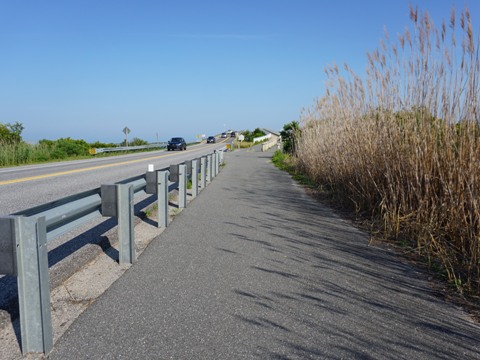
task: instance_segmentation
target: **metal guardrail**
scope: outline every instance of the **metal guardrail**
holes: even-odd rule
[[[275,131],[270,129],[264,128],[263,127],[263,131],[268,132],[266,133],[270,133],[276,136],[280,137],[280,131]]]
[[[13,275],[17,277],[22,353],[38,352],[49,353],[53,346],[48,269],[48,255],[47,242],[64,233],[68,232],[99,216],[118,217],[119,263],[133,263],[135,259],[134,212],[134,195],[142,192],[148,194],[157,194],[158,212],[158,227],[168,227],[168,193],[175,189],[179,192],[178,207],[183,208],[187,206],[187,179],[192,178],[192,197],[197,196],[199,188],[203,189],[219,172],[225,148],[213,153],[159,170],[153,171],[112,184],[107,184],[95,189],[70,196],[7,216],[0,217],[0,274]]]
[[[96,217],[101,215],[101,207],[102,201],[100,192],[100,188],[91,190],[67,197],[13,214],[14,216],[33,217],[45,217],[46,221],[47,241],[73,229],[82,224]]]
[[[273,134],[269,133],[268,134],[263,136],[254,138],[252,141],[254,143],[263,141],[267,139],[270,139],[272,135]]]
[[[165,148],[167,145],[166,141],[161,143],[149,144],[150,145],[134,146],[115,147],[105,148],[91,148],[89,151],[91,155],[94,155],[109,152],[117,152],[122,151],[137,150],[153,148]]]

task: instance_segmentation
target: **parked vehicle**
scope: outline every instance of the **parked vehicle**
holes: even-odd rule
[[[186,142],[185,142],[184,138],[180,137],[175,137],[170,139],[167,144],[167,149],[168,151],[175,150],[186,150],[187,148]]]
[[[209,136],[207,139],[207,143],[216,143],[216,138],[213,136]]]

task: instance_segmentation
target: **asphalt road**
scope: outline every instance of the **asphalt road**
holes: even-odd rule
[[[6,168],[0,168],[0,215],[6,215],[53,201],[57,199],[99,187],[103,184],[113,183],[147,172],[148,164],[152,164],[158,169],[213,152],[214,149],[224,147],[225,143],[212,144],[204,144],[189,146],[186,151],[179,151],[169,152],[165,150],[109,157],[94,158],[86,160],[53,163]]]
[[[258,152],[236,151],[226,157],[227,165],[216,178],[141,255],[137,262],[79,317],[55,345],[48,359],[393,359],[480,359],[480,327],[469,321],[466,313],[439,298],[429,284],[424,273],[399,259],[393,252],[369,245],[368,235],[306,195],[303,189],[294,184],[289,175],[274,168],[269,159],[271,155]]]

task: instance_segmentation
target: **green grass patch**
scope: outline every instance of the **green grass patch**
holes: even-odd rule
[[[294,171],[294,167],[291,160],[291,156],[282,152],[281,150],[276,150],[272,157],[272,161],[275,166],[280,169],[286,171],[290,173]]]
[[[277,150],[272,157],[272,161],[275,166],[281,170],[285,171],[292,175],[293,179],[302,185],[306,186],[310,188],[318,188],[317,184],[310,178],[308,176],[297,171],[293,163],[291,156],[282,152],[281,150]]]

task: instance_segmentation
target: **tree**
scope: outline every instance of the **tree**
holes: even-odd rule
[[[245,141],[250,142],[252,138],[251,133],[249,130],[245,130],[241,133],[244,137]]]
[[[283,152],[293,154],[295,151],[295,144],[300,134],[300,129],[298,121],[293,121],[284,125],[283,129],[280,133],[282,139],[283,147]]]
[[[6,124],[1,124],[0,122],[0,141],[6,143],[10,144],[14,144],[18,143],[22,141],[21,134],[24,128],[22,124],[18,122],[17,122],[13,124],[8,123]]]
[[[243,131],[242,134],[245,138],[245,141],[249,142],[253,142],[254,139],[260,137],[264,136],[266,135],[264,131],[263,131],[258,128],[257,128],[251,132],[248,130]]]
[[[18,121],[13,124],[8,123],[7,125],[6,123],[7,128],[14,134],[21,136],[22,131],[24,130],[24,127],[22,123],[19,123]]]
[[[255,138],[264,136],[267,134],[264,131],[259,128],[257,128],[252,132],[252,136]]]

